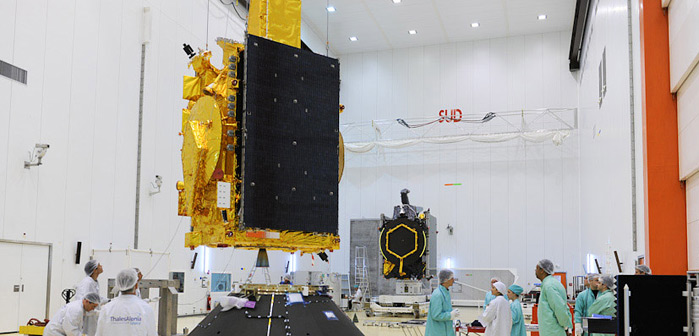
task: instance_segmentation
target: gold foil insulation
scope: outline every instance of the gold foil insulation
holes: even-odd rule
[[[177,182],[178,198],[178,215],[191,217],[191,232],[185,233],[185,247],[193,248],[203,245],[214,247],[231,247],[247,249],[263,248],[291,252],[298,251],[310,253],[339,249],[339,235],[289,231],[244,229],[239,226],[240,188],[239,164],[236,150],[240,146],[235,135],[238,125],[236,119],[239,89],[238,76],[238,61],[245,45],[225,39],[219,39],[216,44],[223,49],[223,69],[218,69],[210,64],[211,52],[207,51],[195,56],[189,64],[196,72],[196,76],[183,76],[183,99],[188,100],[187,108],[182,109],[182,133],[183,137],[182,158],[184,181]],[[218,182],[230,183],[230,205],[222,207],[218,203]],[[272,10],[271,18],[281,14],[274,8],[285,1],[268,1]],[[300,21],[300,1],[289,1],[298,4],[298,16]],[[257,4],[263,1],[252,1]]]
[[[301,45],[301,0],[257,0],[250,3],[248,26],[248,33],[299,48]]]

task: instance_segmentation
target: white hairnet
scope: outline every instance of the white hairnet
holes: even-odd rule
[[[648,266],[644,265],[639,265],[635,267],[637,268],[636,269],[641,272],[648,275],[652,275],[651,270]]]
[[[503,296],[507,296],[507,286],[503,283],[499,281],[493,284],[493,285]]]
[[[586,277],[588,281],[590,281],[597,277],[598,276],[600,275],[596,273],[588,273]]]
[[[491,284],[493,281],[497,282],[501,281],[499,278],[495,277],[491,278]]]
[[[613,289],[614,287],[614,279],[611,275],[607,274],[606,274],[599,276],[599,281],[609,289]]]
[[[116,285],[115,290],[122,292],[128,291],[134,288],[138,280],[138,275],[134,269],[130,268],[131,269],[126,269],[119,272],[116,278]]]
[[[98,293],[92,292],[88,293],[82,298],[92,303],[96,304],[100,304],[101,300],[101,298]]]
[[[99,262],[98,261],[93,259],[94,260],[90,260],[85,264],[84,269],[84,271],[87,276],[91,276],[94,271],[98,268],[99,264]]]
[[[538,266],[539,266],[548,274],[553,274],[554,272],[554,266],[553,262],[547,259],[543,259],[539,261]]]
[[[441,284],[453,278],[453,271],[452,271],[448,269],[444,269],[440,271],[438,275],[439,283]]]

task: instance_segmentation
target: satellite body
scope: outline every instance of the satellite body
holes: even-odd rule
[[[183,181],[178,182],[178,215],[191,217],[191,232],[186,233],[184,246],[192,248],[200,246],[296,251],[316,253],[340,248],[337,224],[338,182],[342,167],[339,128],[339,64],[337,60],[300,49],[300,1],[259,0],[251,2],[249,29],[245,44],[221,38],[216,42],[223,51],[223,67],[219,69],[211,65],[211,51],[202,51],[190,61],[196,76],[184,76],[183,97],[189,103],[182,113],[182,149]]]

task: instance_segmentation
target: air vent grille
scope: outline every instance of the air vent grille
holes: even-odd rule
[[[0,75],[22,83],[27,85],[27,71],[13,65],[0,60]]]

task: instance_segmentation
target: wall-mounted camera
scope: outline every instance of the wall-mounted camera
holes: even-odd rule
[[[163,183],[163,181],[162,176],[158,175],[155,175],[155,180],[150,183],[151,190],[150,190],[149,194],[152,195],[156,194],[161,192],[161,187]]]
[[[50,146],[47,144],[36,144],[33,150],[29,152],[30,160],[24,162],[24,169],[28,169],[33,166],[37,166],[42,165],[42,159],[45,155],[47,151]]]

